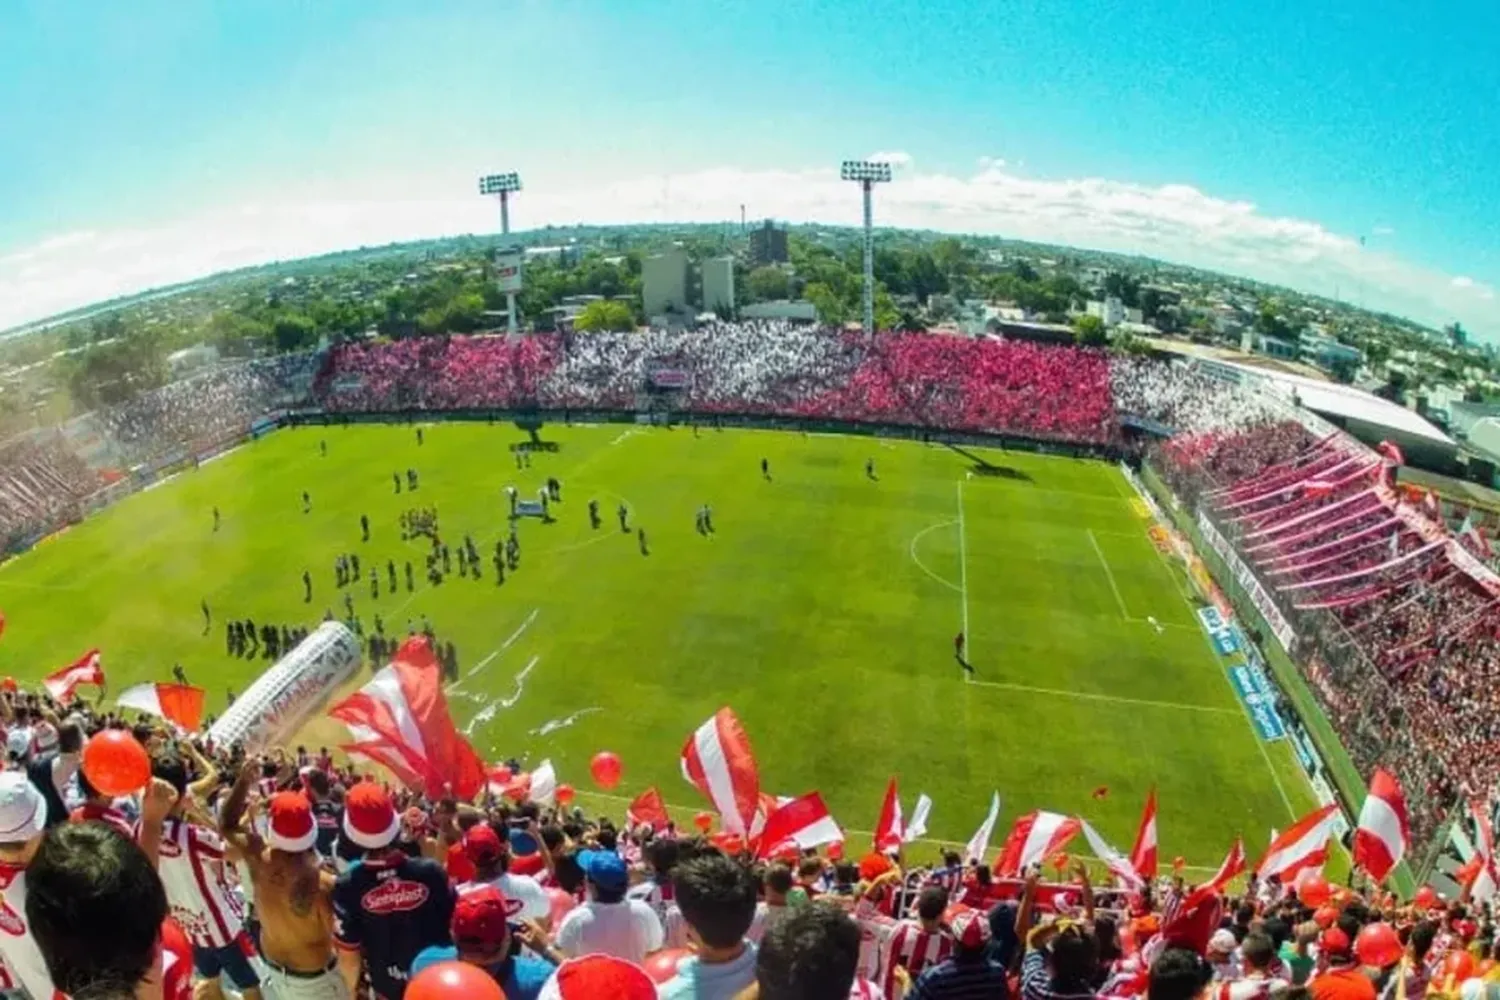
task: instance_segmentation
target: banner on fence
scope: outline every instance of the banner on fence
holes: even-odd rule
[[[1241,648],[1236,632],[1215,606],[1210,606],[1198,608],[1196,613],[1219,655],[1227,657],[1233,655]]]
[[[1286,735],[1286,729],[1274,706],[1274,696],[1266,684],[1264,676],[1256,671],[1247,663],[1239,663],[1229,666],[1229,675],[1231,682],[1250,715],[1255,728],[1261,739],[1268,742],[1283,739]]]
[[[1223,560],[1254,606],[1267,623],[1272,633],[1287,652],[1292,649],[1296,640],[1295,632],[1249,568],[1201,509],[1198,514],[1197,523],[1202,536]]]

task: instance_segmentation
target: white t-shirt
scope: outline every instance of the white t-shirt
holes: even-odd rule
[[[32,727],[28,726],[22,726],[10,729],[7,738],[7,750],[11,755],[23,758],[30,757],[34,735]]]
[[[490,881],[476,880],[460,885],[460,891],[470,886],[493,885],[508,899],[517,900],[524,904],[519,916],[524,918],[546,920],[550,915],[550,899],[538,880],[530,876],[505,873]]]
[[[22,865],[0,863],[0,951],[6,968],[33,998],[52,998],[54,987],[44,960],[26,922],[25,915],[26,891],[25,869]]]
[[[592,954],[605,954],[641,964],[648,954],[662,948],[664,935],[660,920],[648,905],[637,900],[625,900],[618,903],[588,902],[570,911],[563,919],[557,931],[556,946],[569,958]]]

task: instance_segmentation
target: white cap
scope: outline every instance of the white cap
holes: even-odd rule
[[[0,772],[0,843],[11,844],[23,843],[40,834],[45,828],[47,805],[42,793],[32,784],[24,772],[14,771]]]

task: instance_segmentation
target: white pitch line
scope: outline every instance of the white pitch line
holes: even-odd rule
[[[930,526],[919,531],[912,537],[909,547],[909,555],[913,562],[925,573],[936,582],[957,592],[962,590],[958,585],[932,571],[918,556],[916,550],[918,541],[931,532],[957,523],[957,519],[951,519]]]
[[[1112,571],[1098,542],[1091,529],[1086,527],[1085,531],[1104,570],[1120,611],[1122,618],[1128,621],[1134,620],[1129,613]]]
[[[963,480],[956,481],[960,554],[960,591],[962,598],[962,626],[964,642],[964,656],[966,661],[972,662],[973,641],[970,631],[969,606],[969,598],[967,582],[966,533],[963,499]],[[963,675],[967,678],[969,672],[965,670]]]
[[[967,683],[971,685],[1060,697],[1188,711],[1209,714],[1239,714],[1238,710],[1224,707],[1164,701],[1098,693],[1046,688],[1005,682],[985,681],[969,679]]]

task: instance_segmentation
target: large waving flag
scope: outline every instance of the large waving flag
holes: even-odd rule
[[[667,827],[671,821],[660,792],[656,787],[652,785],[634,799],[627,808],[627,818],[632,827],[648,822],[655,831],[659,832]]]
[[[1383,882],[1391,870],[1401,861],[1409,840],[1409,829],[1403,792],[1397,779],[1384,769],[1377,769],[1372,777],[1367,797],[1361,810],[1353,844],[1353,862],[1367,872],[1376,883]]]
[[[873,836],[875,850],[882,851],[899,848],[904,838],[904,828],[902,810],[897,787],[897,779],[892,775],[886,790]]]
[[[744,728],[731,709],[726,706],[700,726],[686,741],[681,754],[681,767],[684,778],[708,798],[720,815],[723,828],[726,832],[746,836],[754,822],[760,803],[760,789],[757,764]]]
[[[1492,899],[1500,888],[1500,876],[1497,872],[1492,828],[1485,805],[1480,800],[1472,800],[1470,804],[1471,813],[1476,825],[1477,835],[1475,839],[1476,854],[1469,864],[1473,865],[1477,860],[1476,871],[1465,880],[1469,882],[1471,900],[1482,904]]]
[[[1035,811],[1019,818],[1013,826],[994,867],[997,874],[1003,877],[1015,877],[1031,865],[1038,864],[1057,853],[1080,832],[1081,822],[1075,818],[1045,811]]]
[[[1149,791],[1130,858],[1131,865],[1142,879],[1149,880],[1156,877],[1158,868],[1157,806],[1155,786]]]
[[[832,817],[818,792],[812,792],[781,805],[767,820],[757,847],[757,857],[763,859],[771,857],[789,845],[801,850],[809,850],[825,844],[844,841],[844,834]]]
[[[72,701],[78,687],[86,684],[102,688],[106,682],[102,666],[102,655],[97,648],[89,651],[73,663],[44,678],[43,685],[53,699],[65,705]]]
[[[531,783],[529,791],[529,798],[542,805],[552,806],[558,784],[554,766],[549,759],[544,759],[531,773]]]
[[[1216,872],[1208,881],[1196,887],[1183,898],[1180,904],[1181,910],[1185,912],[1192,910],[1205,901],[1217,897],[1224,890],[1228,883],[1245,869],[1245,855],[1242,838],[1237,838]]]
[[[133,709],[166,719],[185,731],[194,732],[200,728],[204,711],[206,693],[204,689],[185,684],[147,683],[129,687],[119,694],[117,702],[120,707]]]
[[[1082,830],[1091,848],[1099,859],[1104,861],[1111,874],[1131,888],[1138,889],[1144,886],[1144,880],[1131,861],[1112,846],[1086,821],[1080,821]]]
[[[1284,885],[1293,882],[1299,873],[1306,868],[1320,866],[1326,862],[1328,841],[1334,832],[1338,814],[1338,804],[1331,803],[1303,817],[1272,841],[1266,853],[1257,864],[1255,869],[1258,878],[1265,879],[1276,876]]]
[[[383,764],[410,786],[422,789],[432,799],[454,796],[460,800],[472,800],[487,784],[483,761],[453,724],[442,686],[441,668],[424,636],[413,637],[401,645],[394,659],[357,692],[330,708],[329,715],[347,725],[355,741],[343,748]]]
[[[964,859],[965,863],[979,863],[987,852],[1000,809],[1000,798],[997,790],[992,795],[992,800],[986,817],[968,843],[965,850]]]

